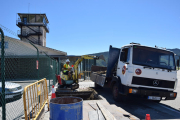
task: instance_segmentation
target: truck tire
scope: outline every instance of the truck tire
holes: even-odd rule
[[[119,88],[117,84],[114,84],[113,87],[112,91],[113,97],[113,99],[117,102],[123,101],[123,97],[122,99],[123,96],[119,94]]]
[[[160,103],[161,100],[153,100],[153,102],[158,103]]]
[[[103,87],[102,87],[96,83],[95,84],[95,88],[98,89],[103,89]]]

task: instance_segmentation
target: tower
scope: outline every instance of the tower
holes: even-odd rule
[[[18,17],[16,23],[16,25],[21,29],[19,30],[18,31],[18,37],[23,41],[27,42],[31,41],[32,43],[37,44],[42,46],[46,46],[46,33],[49,33],[49,29],[48,24],[49,22],[47,18],[46,14],[40,14],[24,13],[18,13]]]

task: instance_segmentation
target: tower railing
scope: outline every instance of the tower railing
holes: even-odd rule
[[[37,22],[35,21],[32,23],[27,20],[25,23],[23,20],[22,21],[20,17],[18,17],[16,21],[17,26],[18,25],[22,24],[20,25],[24,24],[22,25],[33,25],[40,24],[44,26],[44,28],[45,26],[48,32],[49,32],[49,27],[47,23],[43,21],[41,22]]]

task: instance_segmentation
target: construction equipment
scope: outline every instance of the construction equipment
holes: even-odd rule
[[[59,88],[70,88],[71,90],[78,89],[79,87],[78,80],[78,76],[80,76],[84,74],[82,73],[78,73],[78,65],[85,59],[97,59],[95,60],[100,59],[105,60],[103,55],[99,56],[100,57],[96,56],[88,55],[82,55],[84,56],[80,56],[82,57],[78,59],[72,67],[71,70],[72,74],[71,76],[63,74],[62,74],[60,79],[60,76],[58,80],[59,84]]]

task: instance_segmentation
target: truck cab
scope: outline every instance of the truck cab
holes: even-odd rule
[[[124,46],[119,49],[119,55],[116,67],[116,73],[113,77],[111,83],[112,88],[113,86],[113,96],[117,101],[119,98],[119,94],[126,95],[137,95],[145,97],[147,99],[159,101],[163,99],[166,100],[172,100],[176,98],[177,94],[176,92],[172,92],[176,89],[177,81],[178,83],[177,77],[177,73],[176,69],[174,53],[171,51],[162,48],[143,46],[139,44],[133,43]]]

